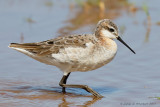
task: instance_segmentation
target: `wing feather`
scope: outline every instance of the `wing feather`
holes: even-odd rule
[[[72,35],[68,36],[60,37],[53,39],[52,39],[45,41],[34,43],[25,43],[21,44],[15,43],[11,43],[9,47],[19,48],[24,49],[39,56],[43,56],[53,54],[55,54],[61,51],[59,50],[62,49],[69,47],[81,47],[85,48],[86,47],[86,43],[93,42],[91,43],[95,43],[97,41],[95,36],[93,35],[89,35],[89,34],[87,35]]]

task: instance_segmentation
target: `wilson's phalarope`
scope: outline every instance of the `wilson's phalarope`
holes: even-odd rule
[[[86,85],[74,85],[70,84],[70,85],[66,84],[68,76],[69,76],[71,72],[79,71],[84,72],[96,69],[103,66],[108,63],[115,57],[117,50],[117,45],[113,39],[117,39],[121,42],[127,47],[135,54],[135,52],[122,40],[118,34],[118,29],[117,27],[111,20],[107,19],[103,19],[98,22],[96,29],[94,34],[76,35],[71,35],[63,37],[59,37],[54,39],[52,39],[45,41],[33,43],[25,43],[21,44],[15,43],[11,43],[9,47],[14,49],[27,55],[43,63],[55,66],[62,70],[64,74],[59,84],[62,88],[62,91],[65,92],[65,88],[67,87],[76,88],[80,88],[84,89],[89,92],[98,97],[102,97],[101,95]]]

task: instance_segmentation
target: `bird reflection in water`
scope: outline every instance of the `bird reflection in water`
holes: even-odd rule
[[[76,94],[76,90],[68,89],[69,93],[65,94],[62,93],[60,87],[51,87],[31,86],[21,86],[17,87],[13,87],[6,89],[1,89],[0,91],[3,95],[3,97],[8,98],[13,98],[21,101],[22,100],[26,100],[26,99],[31,101],[32,104],[32,101],[37,100],[33,103],[39,102],[48,103],[48,101],[51,101],[50,105],[52,105],[52,103],[55,107],[55,102],[61,102],[58,105],[58,107],[66,107],[78,105],[83,107],[87,107],[92,105],[96,102],[102,99],[100,98],[98,98],[91,95],[86,95],[82,93],[82,95],[78,94]],[[25,103],[22,104],[25,105]],[[80,100],[81,99],[83,100]]]

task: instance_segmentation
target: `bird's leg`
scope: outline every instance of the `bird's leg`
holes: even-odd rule
[[[65,92],[65,87],[62,85],[66,84],[68,78],[70,74],[69,72],[68,74],[63,76],[59,84],[62,88],[62,92],[65,93],[66,91]]]
[[[70,84],[66,84],[68,76],[70,75],[70,73],[68,74],[63,76],[59,84],[62,88],[62,92],[65,92],[65,89],[66,87],[71,88],[80,88],[85,90],[90,93],[91,93],[96,97],[104,97],[102,96],[91,88],[86,85],[78,85]]]

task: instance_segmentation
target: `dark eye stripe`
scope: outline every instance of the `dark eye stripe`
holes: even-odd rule
[[[108,28],[108,30],[111,32],[113,32],[116,31],[112,28]]]
[[[111,32],[115,32],[115,29],[113,28],[109,28],[108,26],[104,26],[104,30],[105,29]]]

